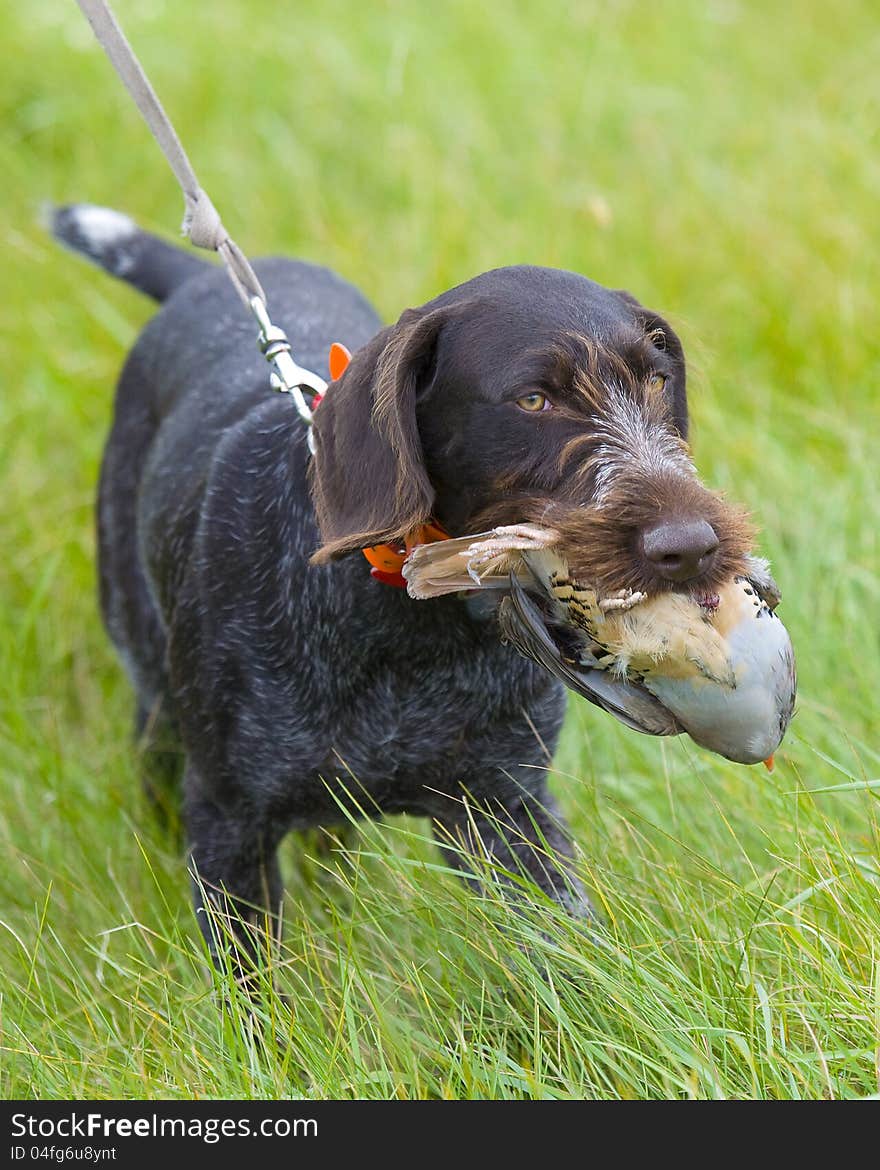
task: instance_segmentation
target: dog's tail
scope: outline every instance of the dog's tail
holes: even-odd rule
[[[49,208],[47,216],[50,231],[59,242],[158,301],[164,301],[182,284],[210,267],[209,262],[142,230],[127,216],[115,210],[84,203]]]

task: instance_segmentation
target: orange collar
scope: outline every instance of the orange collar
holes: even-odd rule
[[[371,566],[371,577],[384,584],[402,588],[407,586],[401,571],[405,561],[415,546],[450,539],[449,534],[435,523],[426,523],[409,533],[402,544],[385,544],[369,547],[362,550],[365,557]]]
[[[363,553],[370,565],[373,578],[382,583],[401,588],[406,588],[406,582],[401,572],[402,566],[413,548],[419,545],[449,539],[449,535],[438,524],[426,523],[409,533],[402,544],[382,544],[362,549]],[[352,356],[344,345],[335,341],[331,347],[329,357],[329,373],[333,381],[339,378],[347,367]],[[312,404],[313,410],[319,405],[321,397],[316,395]]]

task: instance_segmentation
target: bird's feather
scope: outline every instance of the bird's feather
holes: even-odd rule
[[[771,611],[775,610],[782,600],[781,591],[770,571],[769,562],[763,558],[750,555],[746,557],[747,572],[746,577]]]
[[[489,531],[418,546],[411,552],[402,570],[410,597],[421,600],[466,590],[481,589],[507,589],[511,572],[526,573],[522,554],[527,551],[535,553],[551,548],[559,536],[553,529],[524,524],[497,528]]]
[[[603,670],[569,663],[552,637],[544,615],[522,587],[515,574],[509,576],[509,596],[504,598],[499,608],[498,618],[503,637],[524,656],[533,660],[568,686],[630,728],[645,734],[663,736],[679,734],[684,730],[663,705],[639,685],[624,681]]]

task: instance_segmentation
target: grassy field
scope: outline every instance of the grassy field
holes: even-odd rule
[[[839,1098],[877,1095],[880,1064],[880,863],[878,852],[880,625],[877,208],[880,201],[880,34],[875,5],[684,0],[679,3],[358,3],[353,0],[226,0],[208,6],[118,0],[117,9],[232,233],[251,254],[283,251],[332,265],[360,285],[388,317],[485,268],[522,260],[578,270],[664,311],[682,332],[692,367],[693,452],[706,479],[751,507],[785,595],[782,612],[799,654],[800,710],[773,774],[729,764],[682,741],[647,741],[573,698],[553,784],[574,827],[584,879],[606,920],[594,943],[540,901],[523,917],[467,892],[441,865],[425,822],[395,818],[323,851],[317,838],[290,841],[283,856],[289,888],[279,982],[294,1004],[269,998],[262,1031],[248,1031],[234,1002],[221,1012],[190,909],[181,849],[144,806],[129,731],[132,701],[96,615],[92,501],[116,372],[151,308],[145,300],[52,247],[35,221],[40,201],[82,199],[116,206],[172,236],[182,213],[175,183],[71,1],[43,0],[5,13],[0,108],[0,168],[3,172],[0,441],[0,1095],[57,1097]]]

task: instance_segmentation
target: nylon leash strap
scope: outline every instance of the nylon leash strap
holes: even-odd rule
[[[138,108],[176,177],[185,198],[185,212],[181,231],[194,246],[218,253],[240,298],[256,319],[259,327],[258,345],[274,369],[269,378],[273,388],[290,394],[302,420],[311,428],[312,411],[303,394],[303,389],[320,396],[327,390],[326,380],[296,363],[285,332],[270,321],[266,295],[246,256],[228,234],[212,201],[200,184],[190,161],[158,97],[106,0],[77,0],[97,39]],[[308,430],[309,449],[314,452],[313,432]]]

